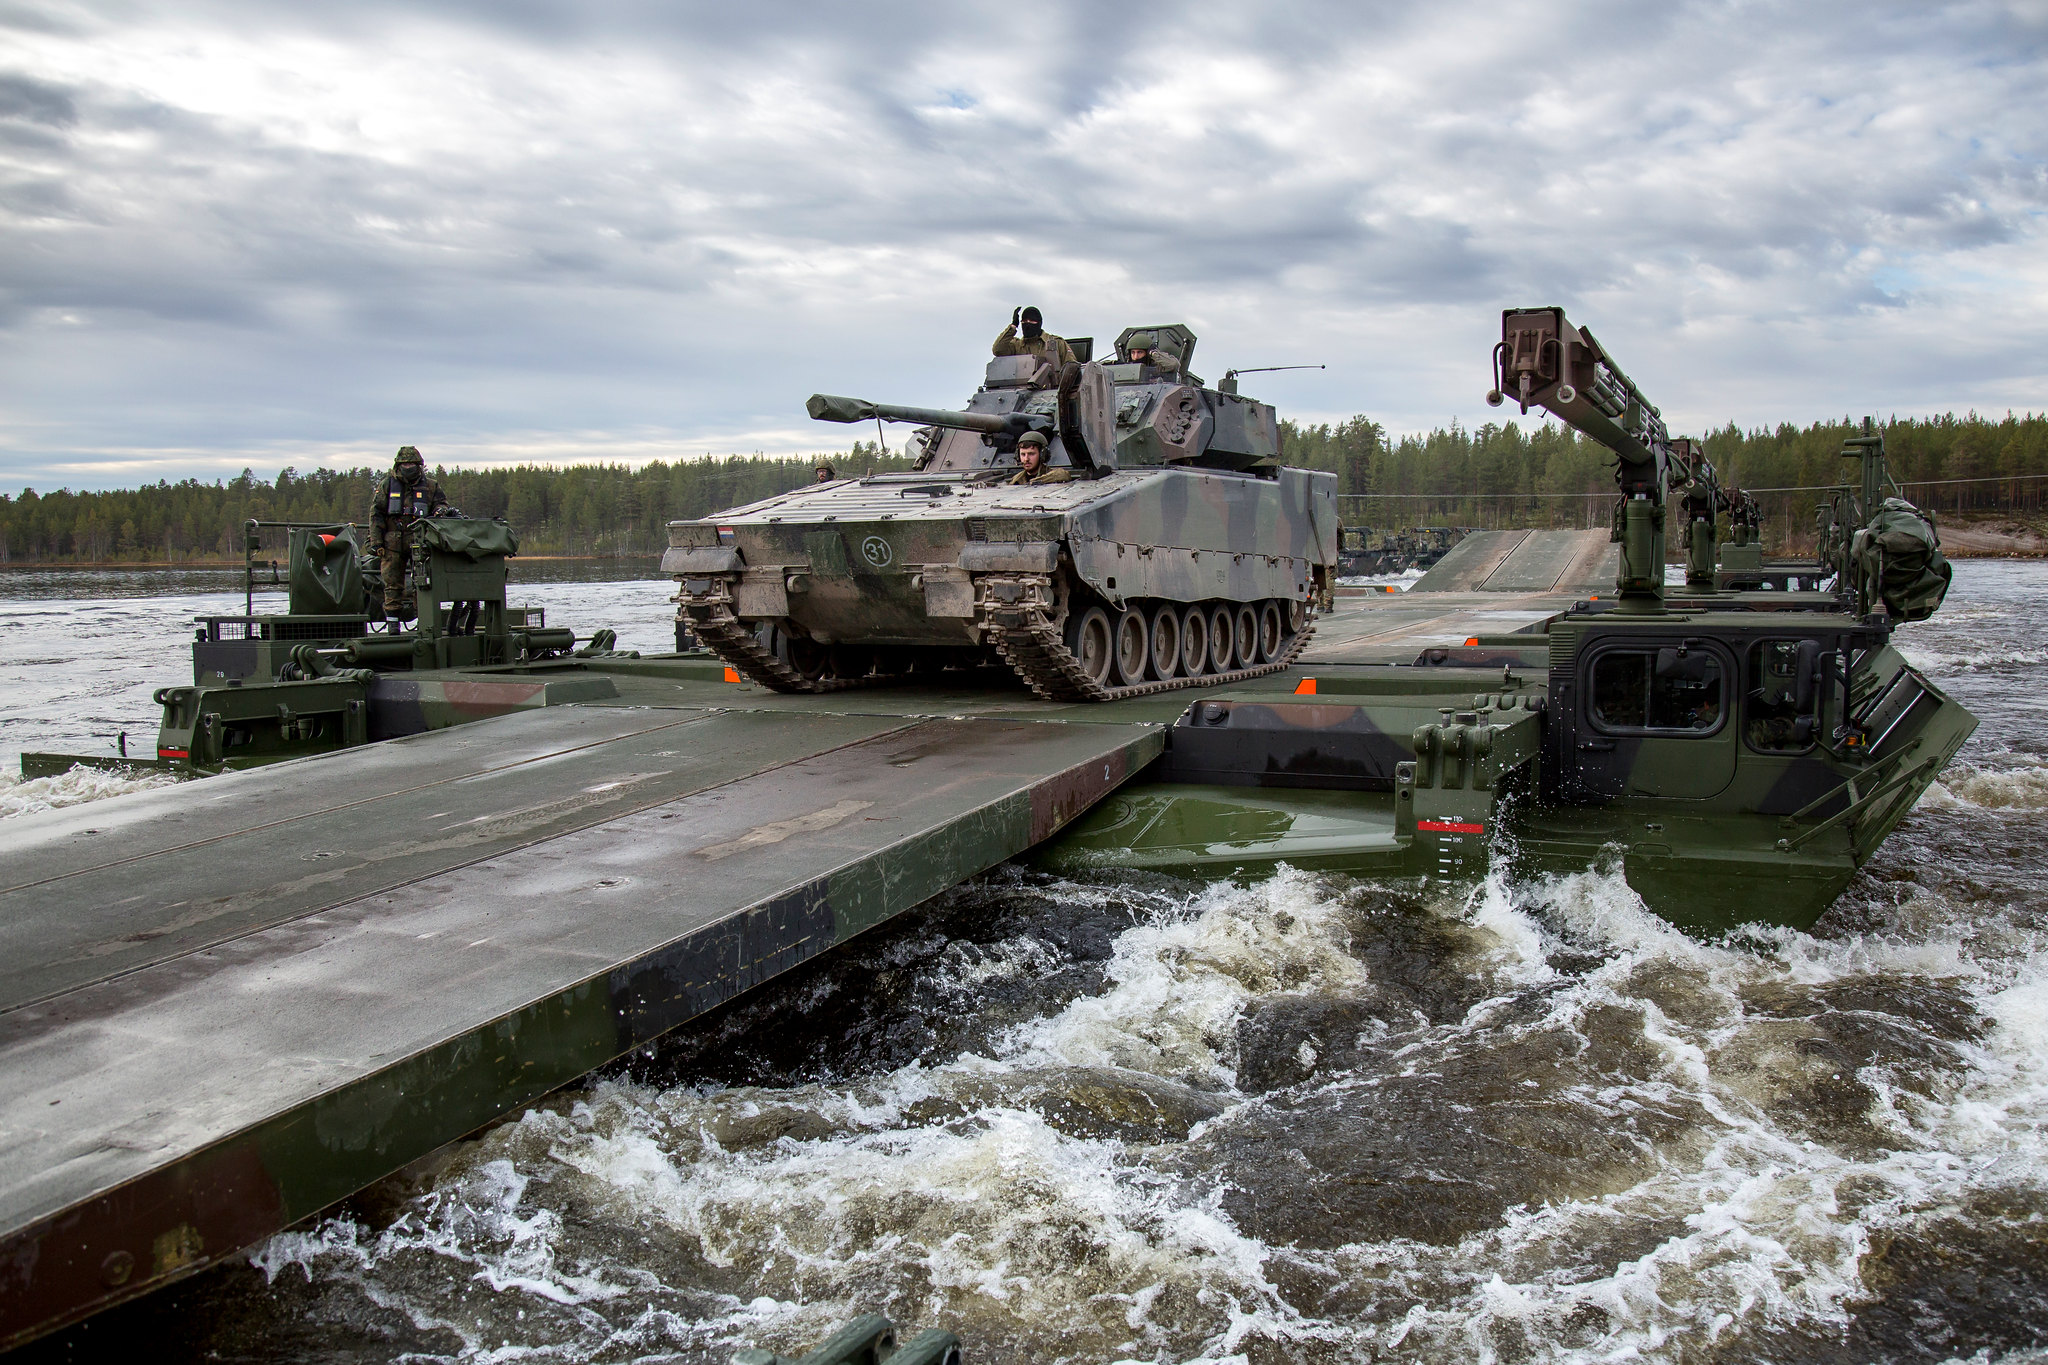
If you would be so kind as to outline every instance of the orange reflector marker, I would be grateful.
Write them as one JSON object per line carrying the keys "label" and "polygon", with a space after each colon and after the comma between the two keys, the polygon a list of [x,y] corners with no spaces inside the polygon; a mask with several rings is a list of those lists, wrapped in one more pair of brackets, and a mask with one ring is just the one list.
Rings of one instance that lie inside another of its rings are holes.
{"label": "orange reflector marker", "polygon": [[1396,586],[1388,585],[1383,587],[1383,592],[1390,594],[1398,593],[1400,591]]}
{"label": "orange reflector marker", "polygon": [[724,681],[728,683],[739,683],[743,681],[740,674],[734,668],[727,666],[724,671]]}
{"label": "orange reflector marker", "polygon": [[1297,695],[1315,695],[1317,691],[1317,681],[1313,678],[1304,678],[1299,681],[1293,693]]}
{"label": "orange reflector marker", "polygon": [[1480,643],[1477,636],[1466,638],[1463,642],[1465,646],[1476,646]]}

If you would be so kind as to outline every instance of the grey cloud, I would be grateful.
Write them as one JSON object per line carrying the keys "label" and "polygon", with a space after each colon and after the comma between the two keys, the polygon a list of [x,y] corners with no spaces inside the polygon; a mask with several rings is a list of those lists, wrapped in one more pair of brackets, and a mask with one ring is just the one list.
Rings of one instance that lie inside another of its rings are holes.
{"label": "grey cloud", "polygon": [[[2042,25],[2012,10],[1705,5],[1130,7],[819,7],[414,3],[291,7],[199,1],[176,12],[126,3],[0,13],[29,39],[0,85],[0,397],[18,417],[0,442],[17,468],[103,448],[265,450],[289,440],[345,442],[366,424],[460,433],[667,433],[681,448],[702,434],[801,430],[796,400],[814,386],[949,403],[973,385],[988,338],[1022,290],[1078,331],[1111,334],[1131,316],[1206,318],[1205,356],[1318,348],[1337,365],[1327,377],[1290,379],[1306,413],[1372,412],[1399,428],[1471,413],[1489,317],[1503,304],[1562,301],[1675,387],[1666,411],[1800,418],[1837,409],[1881,380],[1907,405],[2033,400],[2044,315],[1979,295],[2040,298],[2044,162]],[[223,98],[169,56],[194,45],[216,53]],[[1686,349],[1705,326],[1736,338],[1704,360]]]}
{"label": "grey cloud", "polygon": [[0,74],[0,119],[19,119],[60,128],[76,123],[77,114],[71,92],[57,85],[19,75]]}

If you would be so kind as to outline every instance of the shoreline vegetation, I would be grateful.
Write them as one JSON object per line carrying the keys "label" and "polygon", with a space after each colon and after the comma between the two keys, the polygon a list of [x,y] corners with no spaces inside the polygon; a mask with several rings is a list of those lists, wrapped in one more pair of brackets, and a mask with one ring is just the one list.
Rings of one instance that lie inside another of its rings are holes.
{"label": "shoreline vegetation", "polygon": [[[1485,529],[1598,528],[1606,523],[1614,491],[1603,449],[1552,422],[1490,422],[1469,431],[1456,424],[1392,441],[1380,425],[1361,415],[1339,424],[1281,424],[1284,461],[1337,474],[1345,524],[1390,528],[1449,525]],[[0,493],[0,568],[240,567],[242,526],[248,519],[363,523],[383,468],[257,474],[252,469],[231,480],[167,482],[125,490]],[[847,475],[906,470],[904,456],[858,441],[851,450],[793,457],[733,456],[669,463],[435,469],[453,504],[470,515],[507,518],[530,559],[658,556],[671,519],[701,516],[802,487],[822,460]],[[1889,419],[1882,427],[1895,477],[1912,500],[1936,514],[1946,552],[1955,556],[2048,556],[2048,414],[1985,416]],[[1765,511],[1764,540],[1770,554],[1799,555],[1812,550],[1814,505],[1849,472],[1839,452],[1855,424],[1845,420],[1744,431],[1732,424],[1707,434],[1703,443],[1726,482],[1755,491]]]}

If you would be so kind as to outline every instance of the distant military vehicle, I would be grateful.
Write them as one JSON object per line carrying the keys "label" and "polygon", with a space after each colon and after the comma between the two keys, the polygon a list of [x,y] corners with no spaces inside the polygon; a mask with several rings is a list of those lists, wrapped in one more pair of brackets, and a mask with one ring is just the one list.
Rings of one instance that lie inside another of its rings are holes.
{"label": "distant military vehicle", "polygon": [[1471,532],[1467,527],[1426,527],[1383,531],[1362,525],[1341,527],[1338,572],[1345,577],[1380,575],[1405,572],[1413,568],[1430,568]]}
{"label": "distant military vehicle", "polygon": [[[1107,364],[1089,359],[1061,373],[1035,356],[997,357],[963,411],[930,410],[814,394],[807,407],[816,420],[914,422],[915,471],[819,484],[704,519],[672,522],[663,569],[679,581],[680,622],[742,675],[780,691],[824,691],[917,670],[1000,660],[1045,698],[1099,700],[1275,672],[1295,659],[1332,584],[1338,549],[1334,475],[1281,466],[1275,409],[1238,393],[1234,375],[1212,390],[1191,372],[1197,338],[1183,325],[1126,329]],[[1019,442],[1033,432],[1045,441],[1049,479],[1019,483]],[[1132,339],[1150,343],[1148,364],[1131,361]]]}

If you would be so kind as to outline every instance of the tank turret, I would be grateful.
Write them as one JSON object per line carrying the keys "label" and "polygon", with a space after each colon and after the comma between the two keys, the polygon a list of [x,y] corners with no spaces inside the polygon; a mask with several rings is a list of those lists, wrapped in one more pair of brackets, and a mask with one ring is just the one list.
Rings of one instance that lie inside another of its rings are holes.
{"label": "tank turret", "polygon": [[[1124,331],[1111,360],[1078,364],[1063,373],[1036,356],[997,357],[988,365],[983,387],[962,411],[927,409],[815,394],[806,406],[813,419],[844,423],[872,421],[915,423],[925,427],[920,472],[1000,468],[1014,459],[1016,440],[1029,430],[1049,436],[1049,466],[1096,471],[1183,464],[1195,467],[1246,469],[1278,460],[1278,418],[1273,407],[1230,390],[1207,389],[1185,367],[1194,350],[1194,336],[1178,323]],[[1154,339],[1145,361],[1131,359],[1131,337]]]}

